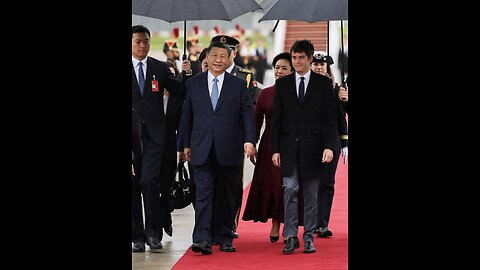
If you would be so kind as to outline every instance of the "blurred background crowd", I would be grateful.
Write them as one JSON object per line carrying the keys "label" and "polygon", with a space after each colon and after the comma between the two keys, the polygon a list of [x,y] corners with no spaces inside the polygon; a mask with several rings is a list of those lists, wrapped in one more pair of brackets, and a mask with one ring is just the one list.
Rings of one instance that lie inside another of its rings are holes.
{"label": "blurred background crowd", "polygon": [[[258,22],[263,13],[253,12],[236,18],[230,22],[217,20],[187,21],[186,26],[187,45],[184,49],[184,22],[168,23],[162,20],[142,16],[132,15],[132,25],[141,24],[149,28],[152,32],[150,55],[161,60],[167,60],[170,56],[177,60],[179,70],[181,70],[180,62],[185,51],[190,61],[196,61],[201,51],[209,45],[212,37],[219,35],[227,35],[235,38],[240,41],[238,55],[234,62],[239,66],[253,71],[260,89],[274,84],[274,78],[271,64],[274,57],[281,52],[287,51],[296,39],[310,39],[317,50],[324,51],[333,58],[336,64],[331,67],[336,78],[347,78],[348,72],[348,20],[310,23],[297,21],[288,21],[280,20],[274,31],[276,21],[266,21]],[[342,57],[342,46],[345,57]]]}

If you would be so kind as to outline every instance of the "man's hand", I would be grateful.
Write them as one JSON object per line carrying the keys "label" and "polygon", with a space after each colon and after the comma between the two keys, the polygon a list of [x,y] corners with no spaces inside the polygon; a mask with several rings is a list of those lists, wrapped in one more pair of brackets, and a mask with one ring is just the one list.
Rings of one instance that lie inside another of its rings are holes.
{"label": "man's hand", "polygon": [[329,149],[325,149],[322,156],[322,163],[330,163],[333,159],[333,151]]}
{"label": "man's hand", "polygon": [[346,85],[346,88],[342,87],[341,86],[339,92],[338,90],[338,95],[340,99],[341,100],[345,102],[349,101],[348,100],[348,85]]}
{"label": "man's hand", "polygon": [[188,75],[192,74],[191,65],[190,61],[186,60],[184,60],[183,62],[182,60],[181,68],[182,66],[182,71],[185,71],[187,75]]}
{"label": "man's hand", "polygon": [[134,167],[132,163],[132,175],[135,176]]}
{"label": "man's hand", "polygon": [[251,143],[247,142],[245,143],[244,144],[244,149],[246,157],[249,159],[253,156],[253,158],[256,154],[256,151],[255,146]]}
{"label": "man's hand", "polygon": [[184,148],[185,160],[187,161],[191,161],[191,148]]}
{"label": "man's hand", "polygon": [[278,167],[282,166],[281,165],[280,153],[274,153],[272,156],[272,161],[274,165],[274,166]]}
{"label": "man's hand", "polygon": [[185,153],[183,152],[178,152],[178,159],[181,161],[185,162]]}

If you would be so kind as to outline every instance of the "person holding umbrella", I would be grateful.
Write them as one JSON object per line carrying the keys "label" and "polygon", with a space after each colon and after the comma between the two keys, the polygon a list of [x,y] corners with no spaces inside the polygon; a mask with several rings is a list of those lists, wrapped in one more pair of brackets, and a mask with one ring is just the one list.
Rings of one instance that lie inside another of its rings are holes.
{"label": "person holding umbrella", "polygon": [[[333,236],[333,232],[328,227],[333,200],[334,194],[335,177],[339,158],[341,152],[345,164],[348,153],[348,131],[345,111],[339,99],[335,98],[335,106],[337,109],[337,121],[338,129],[336,139],[337,146],[333,151],[334,155],[333,160],[329,163],[323,164],[324,168],[324,175],[321,177],[318,192],[318,213],[316,230],[317,236],[324,238]],[[334,94],[336,97],[343,87],[339,86],[335,81],[331,67],[334,63],[333,58],[322,51],[316,51],[313,56],[313,59],[311,65],[312,70],[318,74],[328,77],[332,80]]]}

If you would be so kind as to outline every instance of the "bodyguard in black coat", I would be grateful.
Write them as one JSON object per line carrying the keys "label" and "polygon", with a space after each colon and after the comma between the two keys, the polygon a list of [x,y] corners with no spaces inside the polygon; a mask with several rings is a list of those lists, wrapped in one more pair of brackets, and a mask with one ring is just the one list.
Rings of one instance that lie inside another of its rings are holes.
{"label": "bodyguard in black coat", "polygon": [[162,206],[160,214],[162,218],[162,226],[167,234],[171,237],[173,232],[171,212],[174,210],[168,206],[168,201],[167,196],[170,188],[175,180],[177,164],[177,149],[176,145],[177,139],[177,134],[179,133],[179,129],[183,105],[184,101],[175,97],[168,95],[167,90],[165,94],[164,102],[166,102],[166,111],[165,115],[166,119],[166,123],[167,141],[163,155],[161,173],[161,194]]}
{"label": "bodyguard in black coat", "polygon": [[[150,32],[145,26],[137,25],[132,27],[132,106],[140,116],[142,127],[141,133],[143,148],[142,158],[138,162],[139,171],[134,177],[132,184],[132,252],[145,252],[145,241],[150,247],[150,251],[157,252],[163,247],[161,241],[163,236],[162,223],[160,212],[162,201],[160,200],[162,161],[166,143],[166,132],[167,126],[164,112],[163,99],[163,90],[167,89],[171,95],[184,100],[184,96],[179,80],[170,70],[166,63],[148,56],[150,45]],[[142,211],[146,215],[144,224]],[[142,198],[142,194],[144,211],[142,209]]]}
{"label": "bodyguard in black coat", "polygon": [[141,122],[139,117],[135,110],[135,109],[132,108],[132,162],[135,158],[136,157],[140,157],[143,150],[141,139]]}
{"label": "bodyguard in black coat", "polygon": [[335,144],[337,125],[337,114],[335,105],[333,86],[329,78],[315,73],[310,69],[310,64],[314,50],[313,44],[307,40],[295,41],[291,48],[292,62],[295,72],[277,80],[275,84],[276,90],[274,97],[271,138],[272,161],[275,166],[281,167],[283,181],[285,210],[284,219],[284,237],[288,237],[286,245],[282,252],[286,254],[292,253],[300,246],[298,238],[298,200],[299,180],[303,185],[304,209],[304,231],[303,236],[305,253],[312,253],[316,251],[312,241],[317,219],[317,199],[319,183],[322,172],[322,163],[332,162]]}

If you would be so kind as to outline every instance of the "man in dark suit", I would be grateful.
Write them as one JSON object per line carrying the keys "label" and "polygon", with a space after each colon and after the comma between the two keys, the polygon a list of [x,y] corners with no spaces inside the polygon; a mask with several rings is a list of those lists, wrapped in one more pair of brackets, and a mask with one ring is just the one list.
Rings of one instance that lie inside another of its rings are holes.
{"label": "man in dark suit", "polygon": [[170,188],[175,180],[177,164],[177,149],[176,145],[183,105],[184,101],[173,96],[170,96],[168,91],[164,89],[164,107],[166,122],[166,132],[167,132],[165,148],[163,154],[161,176],[162,182],[166,183],[165,185],[161,185],[161,196],[162,204],[161,213],[164,231],[171,237],[173,232],[171,212],[175,209],[169,208],[167,196]]}
{"label": "man in dark suit", "polygon": [[[236,252],[231,231],[233,224],[235,203],[234,199],[236,183],[243,163],[245,151],[248,158],[255,155],[255,126],[252,102],[247,92],[245,81],[232,75],[225,71],[229,62],[231,51],[226,44],[219,42],[212,42],[207,50],[208,71],[195,76],[187,81],[187,96],[184,104],[182,124],[184,151],[186,158],[192,163],[196,189],[195,224],[193,235],[192,251],[204,254],[212,254],[212,236],[220,245],[220,251],[229,252]],[[215,193],[215,214],[212,218],[212,201]],[[211,219],[215,218],[215,226],[212,233],[211,228]]]}
{"label": "man in dark suit", "polygon": [[[171,95],[184,99],[184,94],[178,78],[171,72],[166,63],[148,56],[150,45],[150,31],[142,25],[134,25],[132,29],[132,106],[140,117],[142,125],[141,135],[143,148],[143,153],[141,159],[137,160],[135,168],[139,168],[136,172],[132,184],[132,252],[145,252],[145,242],[149,245],[150,251],[157,252],[163,247],[161,241],[163,236],[162,223],[160,212],[161,207],[160,192],[162,186],[161,171],[162,158],[166,142],[166,123],[163,102],[163,89],[167,89]],[[142,195],[144,210],[142,211]],[[145,224],[143,220],[143,212],[145,216]]]}
{"label": "man in dark suit", "polygon": [[136,158],[140,158],[141,154],[143,150],[141,139],[141,121],[138,115],[135,110],[135,109],[132,108],[132,175],[135,175],[133,163],[135,159]]}
{"label": "man in dark suit", "polygon": [[[256,83],[255,77],[252,71],[243,68],[237,65],[234,61],[234,59],[238,52],[239,41],[232,37],[225,35],[217,35],[211,39],[211,42],[221,42],[227,45],[232,51],[226,71],[227,72],[239,78],[243,79],[247,82],[246,89],[250,96],[254,107],[260,90],[257,86],[257,81]],[[243,196],[243,169],[242,167],[236,183],[235,206],[235,213],[233,226],[232,230],[232,234],[234,238],[238,238],[238,233],[235,231],[238,225]]]}
{"label": "man in dark suit", "polygon": [[284,219],[284,237],[288,237],[286,245],[282,251],[285,254],[292,254],[300,245],[297,235],[298,231],[298,199],[299,181],[302,181],[304,202],[304,231],[303,236],[305,253],[312,253],[316,251],[313,243],[317,217],[317,197],[320,178],[322,174],[322,164],[331,162],[336,139],[337,119],[332,81],[328,78],[311,71],[310,64],[314,50],[313,44],[307,40],[295,41],[291,48],[292,62],[295,72],[277,80],[275,84],[276,90],[274,97],[271,140],[272,160],[275,166],[281,167],[283,181],[285,210]]}

